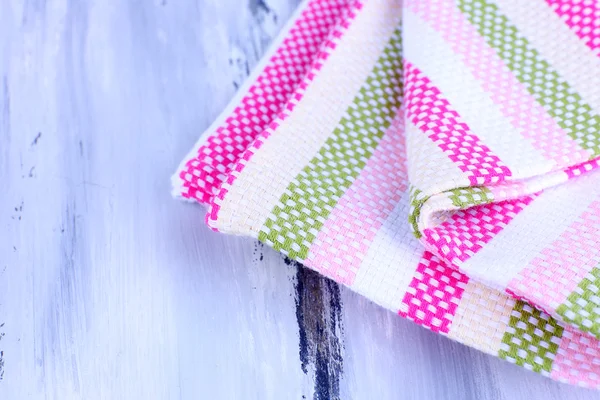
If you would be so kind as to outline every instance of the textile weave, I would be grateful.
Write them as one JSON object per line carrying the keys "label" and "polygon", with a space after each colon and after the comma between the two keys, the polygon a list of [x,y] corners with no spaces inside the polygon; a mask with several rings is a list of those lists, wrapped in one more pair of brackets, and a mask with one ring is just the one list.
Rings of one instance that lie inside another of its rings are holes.
{"label": "textile weave", "polygon": [[217,122],[198,141],[173,177],[174,195],[207,205],[206,224],[216,231],[255,238],[395,312],[441,334],[562,382],[600,388],[600,172],[596,170],[600,162],[600,7],[592,0],[305,0],[268,54]]}

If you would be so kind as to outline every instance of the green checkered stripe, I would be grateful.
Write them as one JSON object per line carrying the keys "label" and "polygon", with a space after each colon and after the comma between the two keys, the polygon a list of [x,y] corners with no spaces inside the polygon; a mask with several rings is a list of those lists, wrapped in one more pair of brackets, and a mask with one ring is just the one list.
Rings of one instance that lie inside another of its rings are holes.
{"label": "green checkered stripe", "polygon": [[556,121],[579,145],[593,153],[592,158],[600,154],[600,118],[572,87],[562,78],[507,18],[500,11],[497,5],[485,0],[458,0],[459,8],[505,63],[515,76]]}
{"label": "green checkered stripe", "polygon": [[494,199],[493,193],[486,187],[481,186],[479,187],[472,187],[460,188],[449,191],[448,195],[454,206],[462,209],[478,205],[491,203]]}
{"label": "green checkered stripe", "polygon": [[409,211],[409,221],[412,231],[416,238],[421,238],[422,234],[419,230],[418,223],[420,216],[421,210],[423,205],[431,196],[427,195],[419,189],[411,185],[409,191],[410,206]]}
{"label": "green checkered stripe", "polygon": [[259,239],[292,258],[302,260],[307,257],[308,250],[325,221],[343,194],[362,170],[397,113],[402,102],[402,64],[401,31],[399,27],[391,37],[368,77],[325,144],[303,170],[291,181],[259,233]]}
{"label": "green checkered stripe", "polygon": [[600,268],[593,268],[579,284],[575,290],[569,295],[565,302],[556,308],[556,313],[562,317],[565,322],[570,323],[576,326],[582,331],[591,333],[598,337],[600,333]]}
{"label": "green checkered stripe", "polygon": [[[491,203],[494,199],[493,193],[486,187],[481,186],[477,187],[468,187],[455,189],[444,192],[452,202],[457,209],[466,209],[478,205]],[[411,185],[409,197],[410,201],[409,220],[413,233],[417,238],[421,238],[422,234],[419,230],[418,226],[421,210],[423,205],[431,196],[427,195],[419,189]]]}
{"label": "green checkered stripe", "polygon": [[522,301],[517,301],[511,313],[509,324],[504,334],[498,355],[502,358],[533,371],[546,375],[551,372],[552,364],[560,344],[564,329],[558,325],[557,321],[546,313],[536,309]]}

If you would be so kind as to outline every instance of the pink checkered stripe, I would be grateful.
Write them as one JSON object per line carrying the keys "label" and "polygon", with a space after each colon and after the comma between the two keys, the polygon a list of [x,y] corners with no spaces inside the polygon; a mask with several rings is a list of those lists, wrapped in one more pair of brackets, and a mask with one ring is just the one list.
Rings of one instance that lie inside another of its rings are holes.
{"label": "pink checkered stripe", "polygon": [[567,383],[590,387],[596,387],[600,386],[600,342],[596,339],[584,334],[570,326],[565,326],[562,339],[557,353],[552,366],[551,377],[557,380]]}
{"label": "pink checkered stripe", "polygon": [[264,143],[277,128],[281,122],[286,118],[299,102],[302,98],[306,89],[315,76],[318,71],[322,68],[323,64],[336,47],[343,34],[351,24],[360,10],[363,6],[362,0],[356,0],[345,10],[343,19],[330,33],[329,37],[322,45],[318,60],[313,63],[311,70],[307,72],[303,79],[299,84],[296,91],[279,114],[276,119],[271,122],[266,129],[256,136],[255,140],[251,144],[241,155],[237,162],[233,165],[230,173],[218,190],[217,194],[209,200],[209,206],[205,220],[207,225],[212,229],[217,231],[215,226],[221,203],[228,192],[228,189],[253,155]]}
{"label": "pink checkered stripe", "polygon": [[569,180],[575,178],[600,167],[600,158],[598,158],[567,168],[565,171]]}
{"label": "pink checkered stripe", "polygon": [[567,25],[596,55],[600,55],[600,4],[595,0],[545,0],[554,11]]}
{"label": "pink checkered stripe", "polygon": [[548,160],[552,160],[557,167],[582,162],[589,159],[591,155],[588,151],[582,148],[569,136],[534,98],[478,32],[475,28],[457,8],[454,3],[444,0],[405,0],[404,5],[441,34],[449,45],[489,95],[491,99],[515,129],[525,138]]}
{"label": "pink checkered stripe", "polygon": [[[469,282],[469,277],[443,264],[436,256],[429,252],[425,252],[412,281],[403,299],[399,315],[409,319],[435,332],[447,334],[451,331],[452,322],[460,306],[460,302]],[[557,354],[553,362],[551,374],[552,378],[568,383],[589,387],[598,387],[600,383],[600,341],[588,334],[584,334],[573,327],[559,322],[564,329]],[[518,295],[514,295],[517,299],[521,299]]]}
{"label": "pink checkered stripe", "polygon": [[414,125],[422,130],[457,166],[468,178],[472,186],[499,183],[511,176],[511,170],[476,136],[470,130],[440,91],[420,70],[409,61],[405,60],[404,78],[405,84],[406,118],[412,121]]}
{"label": "pink checkered stripe", "polygon": [[242,154],[256,138],[278,115],[292,96],[311,65],[327,55],[328,49],[320,49],[321,45],[331,32],[348,6],[349,0],[314,0],[309,3],[267,65],[232,113],[198,150],[198,155],[187,162],[179,175],[183,182],[181,195],[186,198],[193,198],[206,205],[215,194]]}
{"label": "pink checkered stripe", "polygon": [[510,291],[547,310],[555,310],[571,293],[590,270],[597,265],[597,256],[600,255],[600,250],[597,241],[600,236],[600,202],[594,201],[564,232],[535,258],[514,278],[510,281],[507,287]]}
{"label": "pink checkered stripe", "polygon": [[434,254],[425,251],[403,300],[398,314],[428,328],[435,332],[448,333],[454,316],[457,310],[459,302],[469,280],[467,276],[460,272],[443,264]]}
{"label": "pink checkered stripe", "polygon": [[378,146],[357,178],[340,200],[319,232],[304,264],[337,281],[346,285],[352,285],[357,272],[376,234],[402,196],[407,190],[406,154],[404,142],[404,114],[401,110],[380,141]]}
{"label": "pink checkered stripe", "polygon": [[436,254],[451,265],[458,265],[470,258],[494,238],[518,214],[529,204],[534,200],[535,196],[527,196],[521,198],[494,203],[482,205],[455,212],[447,221],[433,228],[425,229],[423,233],[424,243],[428,249]]}

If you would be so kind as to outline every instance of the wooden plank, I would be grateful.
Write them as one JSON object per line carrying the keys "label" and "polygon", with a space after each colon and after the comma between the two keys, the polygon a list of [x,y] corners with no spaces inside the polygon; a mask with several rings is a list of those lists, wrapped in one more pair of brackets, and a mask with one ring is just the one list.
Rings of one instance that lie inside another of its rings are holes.
{"label": "wooden plank", "polygon": [[169,177],[179,160],[230,99],[298,3],[294,0],[100,1],[45,1],[3,0],[0,15],[0,176],[3,187],[0,207],[0,399],[398,399],[464,398],[483,399],[599,399],[597,393],[561,385],[437,336],[300,267],[254,241],[218,235],[204,227],[201,207],[177,202],[169,197]]}

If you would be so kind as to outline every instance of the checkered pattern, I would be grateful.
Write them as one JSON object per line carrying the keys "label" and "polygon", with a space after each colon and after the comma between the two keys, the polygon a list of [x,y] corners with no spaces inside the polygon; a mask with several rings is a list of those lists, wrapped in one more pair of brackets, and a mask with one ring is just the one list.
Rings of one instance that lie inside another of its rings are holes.
{"label": "checkered pattern", "polygon": [[418,238],[421,238],[421,233],[418,226],[418,222],[420,217],[420,213],[423,205],[430,197],[414,186],[410,186],[410,202],[409,217],[408,219],[412,229],[413,234]]}
{"label": "checkered pattern", "polygon": [[524,197],[519,199],[483,205],[459,211],[453,214],[449,221],[443,223],[432,229],[426,229],[424,233],[425,241],[435,249],[436,253],[452,264],[458,265],[468,259],[490,241],[520,212],[532,201],[534,197]]}
{"label": "checkered pattern", "polygon": [[[476,27],[471,25],[464,14],[452,7],[452,3],[446,0],[406,0],[404,6],[414,12],[433,29],[437,30],[448,40],[448,44],[458,55],[474,78],[481,82],[481,85],[518,133],[525,138],[549,160],[553,160],[555,165],[583,162],[589,158],[589,152],[579,147],[544,109],[515,76],[499,56],[477,32]],[[512,148],[512,152],[518,152],[522,149]]]}
{"label": "checkered pattern", "polygon": [[399,312],[401,316],[408,318],[436,332],[448,332],[468,279],[465,275],[442,264],[439,259],[429,252],[425,252],[404,298]]}
{"label": "checkered pattern", "polygon": [[497,353],[509,323],[511,313],[516,301],[511,297],[488,287],[471,279],[467,284],[453,320],[452,329],[448,334],[452,338],[464,342],[472,343],[474,347],[493,354]]}
{"label": "checkered pattern", "polygon": [[569,179],[575,178],[600,167],[600,159],[594,159],[587,162],[583,163],[567,168],[565,171]]}
{"label": "checkered pattern", "polygon": [[[384,133],[389,127],[393,118],[399,109],[402,96],[401,63],[401,31],[397,29],[372,72],[340,121],[339,125],[319,152],[290,184],[269,217],[261,231],[259,239],[294,259],[303,260],[307,257],[308,249],[315,239],[324,222],[345,191],[359,174],[374,151]],[[335,171],[345,171],[341,175]]]}
{"label": "checkered pattern", "polygon": [[381,140],[379,145],[363,170],[346,194],[342,197],[316,238],[304,263],[325,275],[347,285],[351,285],[375,235],[399,200],[401,195],[406,191],[406,178],[401,180],[395,179],[398,175],[406,176],[403,116],[399,113]]}
{"label": "checkered pattern", "polygon": [[597,336],[600,334],[600,269],[594,267],[584,278],[579,284],[572,294],[568,296],[567,300],[556,309],[557,314],[563,317],[564,320],[573,324],[578,327],[583,332],[589,332]]}
{"label": "checkered pattern", "polygon": [[[546,60],[539,53],[507,18],[499,11],[498,6],[486,0],[458,0],[459,7],[490,45],[504,61],[508,67],[532,95],[570,136],[582,147],[590,151],[592,155],[596,156],[600,154],[600,117]],[[531,22],[535,24],[546,24],[544,20],[538,19]]]}
{"label": "checkered pattern", "polygon": [[[259,74],[242,91],[219,127],[200,141],[173,180],[179,195],[208,203],[207,224],[218,231],[257,238],[382,305],[422,325],[468,345],[565,382],[600,388],[599,338],[600,234],[599,148],[600,76],[600,59],[583,36],[590,21],[577,18],[576,2],[571,2],[567,26],[556,15],[555,1],[485,0],[336,0],[311,0],[302,5],[301,13]],[[400,48],[400,37],[405,37],[404,50]]]}
{"label": "checkered pattern", "polygon": [[564,329],[549,315],[532,307],[524,302],[518,301],[511,313],[509,325],[503,338],[499,356],[526,368],[546,375],[550,373],[554,359],[558,349]]}
{"label": "checkered pattern", "polygon": [[554,241],[541,251],[540,255],[534,258],[508,285],[510,290],[547,310],[556,310],[557,316],[562,317],[566,321],[573,324],[583,331],[590,331],[599,334],[593,305],[587,303],[595,295],[593,291],[595,279],[592,272],[600,261],[600,249],[596,243],[600,235],[600,202],[592,202],[584,212]]}
{"label": "checkered pattern", "polygon": [[229,172],[243,153],[260,133],[269,125],[282,110],[313,63],[325,55],[318,50],[348,7],[350,0],[326,0],[324,1],[311,1],[294,25],[263,71],[249,89],[238,105],[222,126],[201,145],[196,156],[189,160],[179,174],[182,186],[181,196],[195,199],[202,203],[208,203],[217,192]]}
{"label": "checkered pattern", "polygon": [[[312,70],[308,70],[302,81],[298,86],[293,96],[289,98],[282,112],[269,124],[268,128],[260,133],[246,150],[239,158],[224,181],[220,182],[222,186],[218,187],[216,184],[213,191],[215,195],[210,197],[208,212],[205,219],[207,225],[213,230],[218,231],[215,225],[218,219],[219,212],[231,185],[250,159],[261,147],[268,139],[273,131],[277,129],[279,125],[294,109],[295,105],[302,100],[304,92],[308,86],[313,80],[337,45],[345,30],[350,26],[357,14],[362,9],[363,5],[362,1],[355,0],[346,7],[343,11],[344,19],[329,31],[329,38],[321,43],[321,50],[319,54],[319,61],[312,63]],[[306,6],[308,10],[311,6],[320,7],[317,3],[321,0],[310,0]],[[214,135],[212,133],[209,138]]]}
{"label": "checkered pattern", "polygon": [[596,387],[600,386],[600,374],[595,367],[600,365],[600,346],[596,340],[570,327],[564,329],[561,343],[555,357],[551,374],[552,378],[568,383],[591,387]]}
{"label": "checkered pattern", "polygon": [[496,155],[471,132],[468,126],[462,122],[458,114],[440,92],[422,72],[410,63],[406,61],[405,66],[406,104],[406,118],[411,120],[416,126],[422,129],[423,133],[428,135],[432,141],[444,151],[448,156],[468,177],[472,185],[481,185],[498,183],[511,175],[510,171]]}
{"label": "checkered pattern", "polygon": [[477,205],[489,203],[493,201],[493,196],[490,190],[485,187],[469,187],[467,188],[460,188],[449,191],[449,197],[455,207],[462,209],[472,207]]}
{"label": "checkered pattern", "polygon": [[582,40],[596,55],[600,55],[600,6],[597,1],[593,0],[545,0],[561,19],[568,25],[571,30],[579,36]]}

